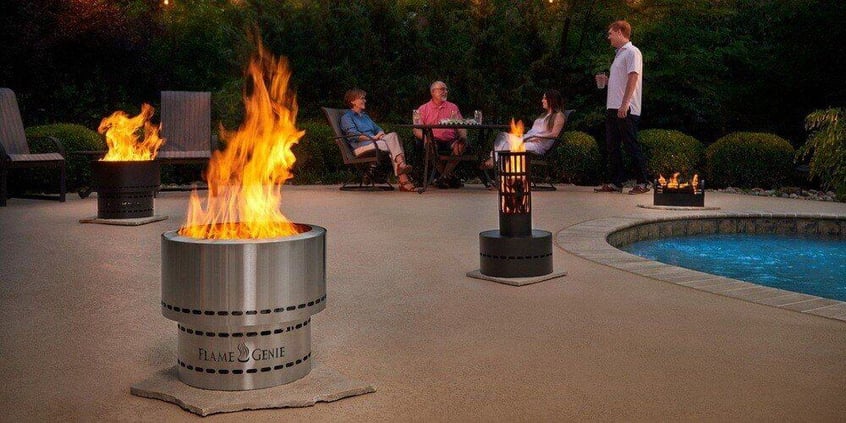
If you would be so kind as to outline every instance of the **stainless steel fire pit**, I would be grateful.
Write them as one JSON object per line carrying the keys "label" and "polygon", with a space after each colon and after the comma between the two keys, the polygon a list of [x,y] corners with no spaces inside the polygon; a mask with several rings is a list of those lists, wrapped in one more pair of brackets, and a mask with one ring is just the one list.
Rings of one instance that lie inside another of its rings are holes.
{"label": "stainless steel fire pit", "polygon": [[314,225],[297,225],[302,231],[298,235],[264,240],[212,240],[189,238],[172,231],[162,234],[162,315],[178,323],[178,377],[183,383],[200,388],[218,390],[246,390],[270,387],[291,382],[307,375],[311,369],[311,316],[323,310],[326,302],[325,275],[325,229]]}
{"label": "stainless steel fire pit", "polygon": [[94,188],[98,194],[98,206],[97,217],[103,219],[125,219],[151,217],[154,211],[154,196],[160,185],[160,167],[158,162],[154,160],[145,160],[141,161],[92,161],[92,176]]}

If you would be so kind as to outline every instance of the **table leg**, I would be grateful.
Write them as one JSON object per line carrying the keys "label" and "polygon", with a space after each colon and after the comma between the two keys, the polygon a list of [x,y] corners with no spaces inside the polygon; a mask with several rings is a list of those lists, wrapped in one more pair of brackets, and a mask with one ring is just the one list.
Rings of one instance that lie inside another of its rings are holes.
{"label": "table leg", "polygon": [[430,152],[431,148],[431,144],[434,140],[432,130],[430,129],[425,129],[421,132],[423,132],[424,163],[424,168],[422,185],[417,192],[421,194],[427,190],[429,179],[428,173],[429,171],[429,163],[431,159]]}

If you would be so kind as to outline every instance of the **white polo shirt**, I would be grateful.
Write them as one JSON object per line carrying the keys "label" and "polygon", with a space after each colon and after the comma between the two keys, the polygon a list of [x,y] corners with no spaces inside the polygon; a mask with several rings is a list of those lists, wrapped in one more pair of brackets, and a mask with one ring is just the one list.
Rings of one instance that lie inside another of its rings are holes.
{"label": "white polo shirt", "polygon": [[631,109],[630,114],[640,116],[641,112],[642,82],[643,67],[641,51],[630,42],[628,42],[616,50],[615,58],[610,68],[608,86],[606,109],[619,109],[624,98],[626,85],[628,74],[634,72],[638,74],[637,83],[630,103]]}

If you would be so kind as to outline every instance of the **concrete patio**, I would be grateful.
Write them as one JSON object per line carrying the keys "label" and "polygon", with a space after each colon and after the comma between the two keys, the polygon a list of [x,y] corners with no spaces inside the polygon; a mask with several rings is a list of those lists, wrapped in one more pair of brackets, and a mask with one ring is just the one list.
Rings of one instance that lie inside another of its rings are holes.
{"label": "concrete patio", "polygon": [[[311,407],[249,411],[205,417],[210,421],[686,421],[843,421],[846,411],[846,322],[745,301],[666,282],[590,261],[566,251],[568,240],[558,236],[554,264],[568,273],[566,277],[516,288],[464,276],[479,266],[478,233],[497,227],[496,194],[472,185],[460,190],[432,190],[424,194],[340,192],[337,186],[286,186],[282,209],[291,220],[327,228],[327,309],[312,318],[313,362],[374,385],[377,392]],[[156,200],[156,213],[170,219],[137,227],[80,224],[78,220],[96,215],[96,199],[70,196],[67,202],[13,199],[0,212],[0,367],[5,381],[0,388],[3,421],[194,421],[202,419],[173,404],[130,395],[130,386],[176,363],[176,325],[160,314],[160,235],[184,223],[188,192],[162,192]],[[649,195],[594,194],[591,187],[561,186],[559,191],[533,194],[534,226],[555,233],[588,220],[616,217],[658,217],[713,213],[653,210],[636,207],[652,201]],[[796,213],[846,215],[846,204],[727,194],[708,192],[706,202],[724,212]]]}

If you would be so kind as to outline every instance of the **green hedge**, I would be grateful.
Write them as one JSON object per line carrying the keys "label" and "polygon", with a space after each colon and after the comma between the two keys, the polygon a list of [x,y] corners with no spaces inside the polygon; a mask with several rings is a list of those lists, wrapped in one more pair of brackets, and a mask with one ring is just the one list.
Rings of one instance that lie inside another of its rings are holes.
{"label": "green hedge", "polygon": [[[46,137],[50,136],[59,139],[65,149],[67,165],[67,190],[72,192],[85,185],[90,181],[91,173],[88,157],[85,156],[70,154],[75,151],[106,150],[105,140],[96,132],[82,125],[63,123],[27,127],[25,131],[28,138]],[[29,174],[25,179],[20,181],[23,185],[24,190],[34,191],[55,190],[55,171],[51,169],[31,169]],[[51,142],[45,142],[41,140],[34,140],[29,144],[33,153],[51,152],[56,150]]]}
{"label": "green hedge", "polygon": [[718,187],[731,186],[746,188],[772,188],[780,186],[789,180],[792,174],[794,149],[788,141],[776,135],[767,133],[735,132],[722,137],[706,149],[706,179],[709,185]]}
{"label": "green hedge", "polygon": [[553,158],[552,169],[552,177],[554,181],[586,185],[593,184],[597,182],[601,166],[601,157],[597,141],[589,134],[579,131],[567,131],[563,134],[563,138],[556,149],[556,154]]}
{"label": "green hedge", "polygon": [[680,172],[684,177],[688,178],[699,171],[699,167],[703,157],[704,147],[700,141],[679,131],[660,129],[647,129],[639,132],[639,138],[647,163],[647,173],[657,178],[658,174],[669,177],[676,172]]}
{"label": "green hedge", "polygon": [[332,139],[334,135],[332,130],[324,120],[308,120],[299,122],[295,125],[300,129],[305,130],[305,134],[292,149],[296,159],[293,171],[294,177],[291,183],[296,184],[333,184],[342,182],[350,177],[350,172],[343,163],[340,152]]}

